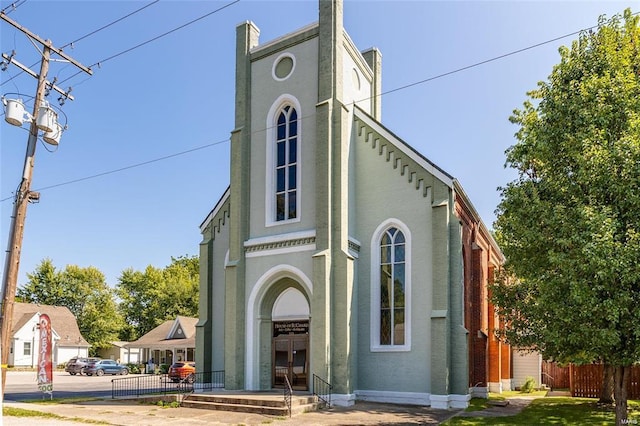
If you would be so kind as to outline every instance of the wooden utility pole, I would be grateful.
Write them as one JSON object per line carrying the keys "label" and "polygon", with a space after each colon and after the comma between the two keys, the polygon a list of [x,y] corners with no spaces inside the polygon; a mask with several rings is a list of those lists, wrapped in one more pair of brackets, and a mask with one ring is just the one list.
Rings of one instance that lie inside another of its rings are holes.
{"label": "wooden utility pole", "polygon": [[[38,81],[30,127],[22,178],[15,195],[7,253],[5,260],[4,273],[2,283],[2,307],[0,319],[1,350],[1,360],[2,400],[4,400],[4,393],[11,342],[12,323],[19,268],[27,206],[34,194],[30,190],[33,172],[35,151],[38,137],[38,128],[36,124],[39,109],[45,97],[45,91],[48,85],[57,91],[61,90],[46,80],[49,67],[50,56],[52,51],[89,74],[93,74],[91,70],[72,59],[61,50],[52,46],[51,40],[44,40],[9,18],[4,13],[0,12],[0,19],[10,24],[22,32],[31,39],[41,44],[43,49],[39,75],[28,71],[30,75],[37,77]],[[17,61],[13,61],[11,56],[8,61],[22,67]],[[68,94],[64,94],[68,99]]]}

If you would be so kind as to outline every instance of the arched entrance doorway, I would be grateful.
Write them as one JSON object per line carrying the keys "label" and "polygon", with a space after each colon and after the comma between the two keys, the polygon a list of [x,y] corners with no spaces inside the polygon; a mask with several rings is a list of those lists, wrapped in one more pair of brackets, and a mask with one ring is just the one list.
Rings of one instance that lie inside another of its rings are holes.
{"label": "arched entrance doorway", "polygon": [[272,316],[272,386],[277,389],[285,386],[286,381],[285,377],[289,379],[290,384],[294,390],[308,390],[309,370],[309,305],[304,295],[297,289],[290,287],[280,294],[273,305]]}

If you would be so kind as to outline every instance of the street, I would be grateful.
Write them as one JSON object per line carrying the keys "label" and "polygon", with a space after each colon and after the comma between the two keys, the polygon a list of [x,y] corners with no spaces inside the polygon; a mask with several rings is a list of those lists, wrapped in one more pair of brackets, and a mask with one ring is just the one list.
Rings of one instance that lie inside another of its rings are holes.
{"label": "street", "polygon": [[[116,378],[132,377],[132,375],[124,376],[114,376],[106,375],[101,377],[95,376],[77,375],[73,376],[66,372],[62,371],[54,371],[53,376],[53,398],[86,397],[107,397],[111,396],[112,380]],[[35,371],[8,371],[4,399],[8,401],[21,401],[39,399],[47,399],[51,396],[42,392],[38,389]]]}

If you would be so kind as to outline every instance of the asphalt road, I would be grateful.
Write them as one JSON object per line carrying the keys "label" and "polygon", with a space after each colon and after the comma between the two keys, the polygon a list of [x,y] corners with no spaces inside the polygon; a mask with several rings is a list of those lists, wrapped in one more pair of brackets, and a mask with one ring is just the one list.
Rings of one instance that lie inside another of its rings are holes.
{"label": "asphalt road", "polygon": [[[55,371],[53,375],[53,398],[86,397],[111,397],[112,381],[115,378],[121,378],[129,376],[114,376],[106,375],[101,377],[95,376],[77,375],[73,376],[63,371]],[[8,371],[5,388],[4,400],[16,401],[20,401],[42,399],[47,399],[51,396],[42,392],[38,389],[35,371]]]}

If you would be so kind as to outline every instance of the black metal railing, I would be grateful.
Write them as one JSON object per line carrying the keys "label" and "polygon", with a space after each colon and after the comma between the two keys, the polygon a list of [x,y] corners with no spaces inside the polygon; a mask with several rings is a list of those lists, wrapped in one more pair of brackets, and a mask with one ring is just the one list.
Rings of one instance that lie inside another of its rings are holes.
{"label": "black metal railing", "polygon": [[180,387],[180,393],[192,393],[196,391],[200,392],[209,391],[216,389],[223,389],[225,386],[225,370],[218,370],[220,371],[204,372],[195,372],[183,379],[178,383]]}
{"label": "black metal railing", "polygon": [[292,397],[293,391],[287,374],[283,377],[285,378],[284,397],[284,401],[287,407],[289,414],[290,419],[292,415]]}
{"label": "black metal railing", "polygon": [[133,397],[145,395],[174,393],[181,394],[193,393],[195,391],[205,391],[224,388],[225,376],[224,371],[194,373],[182,379],[171,379],[167,374],[149,375],[141,375],[112,379],[112,398]]}
{"label": "black metal railing", "polygon": [[325,406],[331,407],[331,403],[332,385],[318,376],[313,373],[313,386],[312,391],[314,396],[316,396],[319,400],[324,402]]}

